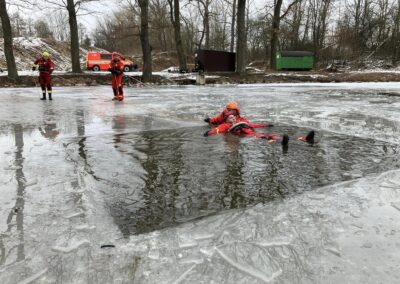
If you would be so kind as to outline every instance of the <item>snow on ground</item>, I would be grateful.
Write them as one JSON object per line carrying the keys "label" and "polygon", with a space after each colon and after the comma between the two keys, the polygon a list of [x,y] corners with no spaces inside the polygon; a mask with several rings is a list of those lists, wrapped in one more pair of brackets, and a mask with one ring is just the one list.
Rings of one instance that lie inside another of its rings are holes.
{"label": "snow on ground", "polygon": [[[400,94],[400,86],[394,83],[372,83],[368,84],[283,84],[200,87],[127,88],[125,103],[110,103],[110,87],[56,88],[53,102],[39,102],[39,89],[0,89],[0,102],[3,107],[0,117],[0,194],[0,283],[368,283],[398,283],[400,278],[400,172],[397,168],[368,175],[361,175],[295,195],[239,209],[228,210],[149,233],[124,237],[105,203],[106,188],[99,187],[101,178],[106,183],[120,165],[131,174],[132,181],[145,179],[147,173],[133,170],[132,159],[148,159],[141,143],[119,144],[126,137],[136,137],[144,130],[146,136],[159,129],[176,133],[180,128],[195,127],[200,139],[204,126],[201,119],[208,114],[217,113],[230,98],[238,101],[244,114],[253,121],[271,121],[276,124],[313,128],[319,132],[328,131],[335,134],[389,143],[386,155],[398,156],[400,127],[400,97],[383,95],[388,92]],[[200,144],[210,144],[218,150],[223,140],[204,138]],[[120,127],[122,118],[131,123],[126,129]],[[116,246],[101,248],[102,244]]]}
{"label": "snow on ground", "polygon": [[[61,42],[49,39],[45,39],[30,37],[18,37],[13,39],[13,44],[14,48],[13,51],[18,71],[19,70],[30,70],[35,59],[40,56],[45,51],[49,52],[55,64],[57,70],[62,71],[71,71],[70,47],[68,42]],[[87,51],[102,51],[99,48],[93,47],[89,50],[81,46],[80,51],[81,58],[80,59],[82,67],[85,63]],[[0,37],[0,68],[6,69],[6,62],[3,50],[3,39]],[[27,71],[20,71],[25,72]]]}

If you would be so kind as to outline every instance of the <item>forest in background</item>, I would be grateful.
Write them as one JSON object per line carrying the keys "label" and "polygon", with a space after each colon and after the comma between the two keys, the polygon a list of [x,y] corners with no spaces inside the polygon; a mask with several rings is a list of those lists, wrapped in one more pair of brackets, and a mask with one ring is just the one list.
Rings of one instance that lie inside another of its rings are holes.
{"label": "forest in background", "polygon": [[[13,37],[33,37],[50,38],[60,41],[75,41],[75,45],[94,46],[111,51],[116,51],[129,55],[143,54],[144,62],[151,61],[151,54],[158,52],[173,52],[178,57],[179,65],[183,70],[187,65],[186,58],[193,55],[198,48],[237,52],[238,73],[242,72],[245,66],[251,62],[257,62],[266,69],[273,69],[276,50],[299,50],[312,51],[316,59],[316,67],[322,67],[332,63],[343,65],[363,66],[367,60],[384,60],[387,67],[396,66],[400,58],[400,0],[273,0],[269,1],[239,0],[125,0],[117,1],[112,12],[99,18],[93,31],[88,31],[79,19],[88,13],[94,13],[93,4],[102,0],[67,0],[63,1],[41,0],[17,0],[23,5],[42,5],[48,12],[46,17],[37,19],[17,11],[9,15]],[[71,25],[74,10],[76,23]],[[0,29],[0,36],[4,36],[4,29]]]}

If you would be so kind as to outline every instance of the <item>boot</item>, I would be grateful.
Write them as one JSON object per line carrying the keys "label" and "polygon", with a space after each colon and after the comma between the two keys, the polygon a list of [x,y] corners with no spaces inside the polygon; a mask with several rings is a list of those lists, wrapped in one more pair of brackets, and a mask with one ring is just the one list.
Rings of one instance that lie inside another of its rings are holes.
{"label": "boot", "polygon": [[119,96],[123,96],[122,97],[124,96],[123,91],[123,89],[121,85],[119,88],[118,86],[118,92]]}
{"label": "boot", "polygon": [[305,138],[306,142],[313,143],[314,141],[315,131],[313,130],[309,132]]}
{"label": "boot", "polygon": [[113,100],[117,100],[117,89],[113,88],[113,92],[114,96],[112,100],[115,101]]}
{"label": "boot", "polygon": [[50,93],[47,95],[49,96],[49,100],[52,100],[52,94]]}
{"label": "boot", "polygon": [[42,97],[40,100],[46,100],[46,93],[44,93],[43,92]]}
{"label": "boot", "polygon": [[289,136],[286,134],[284,134],[282,139],[281,144],[283,146],[287,146],[289,142]]}

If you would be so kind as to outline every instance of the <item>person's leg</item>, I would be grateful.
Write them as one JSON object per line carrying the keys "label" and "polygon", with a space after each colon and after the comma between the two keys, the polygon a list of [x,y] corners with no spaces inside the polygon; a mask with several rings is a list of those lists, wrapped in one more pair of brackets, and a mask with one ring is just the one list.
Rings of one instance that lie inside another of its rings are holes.
{"label": "person's leg", "polygon": [[50,83],[48,83],[47,86],[47,91],[49,98],[49,100],[52,100],[52,87]]}
{"label": "person's leg", "polygon": [[116,100],[118,96],[118,91],[117,87],[118,88],[116,80],[116,76],[112,75],[112,87],[114,96],[113,100]]}
{"label": "person's leg", "polygon": [[40,74],[39,77],[39,81],[41,88],[42,92],[42,96],[41,100],[46,100],[46,82],[45,78],[43,74]]}
{"label": "person's leg", "polygon": [[287,146],[289,142],[289,136],[286,134],[284,134],[281,141],[281,145],[283,146]]}
{"label": "person's leg", "polygon": [[122,81],[123,77],[122,73],[120,76],[119,74],[117,78],[118,88],[118,94],[119,100],[123,100],[124,96],[123,89]]}
{"label": "person's leg", "polygon": [[46,100],[46,85],[44,84],[39,85],[41,86],[42,94],[42,98],[39,100]]}

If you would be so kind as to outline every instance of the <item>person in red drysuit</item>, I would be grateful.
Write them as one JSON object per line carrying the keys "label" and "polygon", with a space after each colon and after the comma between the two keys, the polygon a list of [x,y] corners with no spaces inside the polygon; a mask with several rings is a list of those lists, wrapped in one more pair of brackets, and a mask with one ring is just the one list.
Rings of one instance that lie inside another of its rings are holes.
{"label": "person in red drysuit", "polygon": [[224,110],[217,116],[213,118],[210,118],[208,117],[203,120],[206,122],[214,125],[218,125],[224,123],[230,114],[231,115],[240,116],[240,110],[236,102],[232,101],[230,101],[226,106]]}
{"label": "person in red drysuit", "polygon": [[54,69],[54,64],[51,59],[49,53],[45,51],[44,53],[43,51],[42,57],[39,58],[35,60],[33,65],[32,70],[35,71],[37,66],[40,66],[38,67],[39,73],[39,81],[42,91],[42,96],[41,100],[46,100],[46,90],[47,88],[47,93],[49,97],[49,100],[52,100],[52,94],[51,75]]}
{"label": "person in red drysuit", "polygon": [[[233,101],[230,101],[226,106],[225,108],[220,114],[213,118],[205,118],[204,121],[212,125],[218,125],[226,122],[227,118],[231,115],[233,115],[236,117],[236,121],[239,122],[247,122],[249,125],[249,121],[244,117],[240,116],[240,108],[239,108],[237,103]],[[274,125],[270,124],[263,124],[263,126],[258,126],[261,127],[271,127]]]}
{"label": "person in red drysuit", "polygon": [[269,142],[276,142],[277,140],[281,140],[282,145],[288,145],[289,137],[285,133],[281,138],[281,135],[274,133],[258,133],[254,131],[254,128],[264,128],[270,126],[267,124],[259,124],[251,123],[244,117],[236,116],[231,114],[227,117],[226,122],[220,124],[216,127],[204,133],[205,137],[218,134],[224,134],[231,133],[237,135],[241,135],[245,136],[258,138],[265,139]]}
{"label": "person in red drysuit", "polygon": [[252,136],[255,134],[254,128],[261,128],[268,127],[268,124],[259,124],[251,123],[244,117],[236,116],[232,114],[227,117],[226,121],[220,124],[216,127],[204,133],[204,136],[208,136],[218,134],[224,134],[229,132],[233,134],[239,135]]}
{"label": "person in red drysuit", "polygon": [[109,69],[107,69],[111,72],[112,76],[112,85],[114,96],[113,100],[117,100],[121,101],[124,99],[123,88],[122,80],[123,78],[123,70],[124,66],[119,55],[118,54],[114,54],[114,59],[110,62]]}

